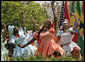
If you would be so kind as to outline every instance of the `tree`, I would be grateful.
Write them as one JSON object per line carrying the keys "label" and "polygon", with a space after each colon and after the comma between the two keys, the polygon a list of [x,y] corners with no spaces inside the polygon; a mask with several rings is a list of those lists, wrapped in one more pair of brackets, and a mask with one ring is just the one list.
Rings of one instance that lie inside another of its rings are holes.
{"label": "tree", "polygon": [[34,18],[32,19],[36,20],[36,24],[38,24],[39,28],[47,18],[48,17],[46,9],[41,5],[38,3],[36,3],[32,1],[1,1],[1,23],[4,23],[14,25],[18,27],[18,29],[21,25],[21,22],[22,18],[20,13],[23,9],[24,13],[24,18],[25,22],[24,23],[28,31],[29,30],[33,28],[32,25],[33,27],[31,20],[30,22],[30,18]]}

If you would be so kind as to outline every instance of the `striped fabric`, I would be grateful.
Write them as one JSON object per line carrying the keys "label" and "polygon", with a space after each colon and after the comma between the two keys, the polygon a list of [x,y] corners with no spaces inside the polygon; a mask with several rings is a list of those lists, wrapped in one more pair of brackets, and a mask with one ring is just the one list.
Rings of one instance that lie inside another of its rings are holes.
{"label": "striped fabric", "polygon": [[64,20],[64,2],[63,0],[62,9],[61,7],[61,12],[59,24],[58,25],[60,30],[60,26],[61,27]]}

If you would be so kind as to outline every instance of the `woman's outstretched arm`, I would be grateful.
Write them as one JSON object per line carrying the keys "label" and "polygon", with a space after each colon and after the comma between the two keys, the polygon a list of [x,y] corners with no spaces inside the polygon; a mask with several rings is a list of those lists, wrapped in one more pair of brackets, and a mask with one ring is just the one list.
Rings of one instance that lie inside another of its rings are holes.
{"label": "woman's outstretched arm", "polygon": [[23,48],[30,44],[36,40],[34,37],[33,39],[28,42],[24,45],[20,44],[17,45],[22,48]]}

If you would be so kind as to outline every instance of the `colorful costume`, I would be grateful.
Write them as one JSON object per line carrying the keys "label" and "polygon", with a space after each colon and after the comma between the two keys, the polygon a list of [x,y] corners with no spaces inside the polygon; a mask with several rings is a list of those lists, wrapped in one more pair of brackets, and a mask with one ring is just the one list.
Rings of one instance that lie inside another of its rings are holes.
{"label": "colorful costume", "polygon": [[[13,55],[11,56],[16,57],[26,56],[24,55],[26,54],[30,55],[31,53],[34,54],[34,51],[37,49],[31,45],[28,45],[28,46],[24,48],[20,48],[17,44],[21,44],[19,43],[24,44],[28,43],[26,42],[30,40],[31,40],[32,36],[28,35],[32,33],[31,31],[30,33],[26,35],[22,34],[23,33],[22,29],[21,32],[19,29],[19,36],[16,38],[13,34],[9,42],[10,44],[10,42],[15,44],[17,46],[14,48]],[[27,38],[28,38],[28,39],[27,40]]]}
{"label": "colorful costume", "polygon": [[80,48],[77,44],[72,41],[72,36],[71,32],[75,32],[73,31],[73,27],[70,27],[66,33],[65,31],[65,33],[61,30],[58,31],[57,36],[61,36],[61,40],[58,44],[62,46],[62,47],[65,51],[67,55],[71,55],[71,51],[72,52],[74,47],[78,47],[80,50]]}
{"label": "colorful costume", "polygon": [[44,55],[44,57],[50,56],[51,55],[56,51],[60,52],[61,56],[62,55],[65,53],[63,49],[57,44],[54,38],[56,37],[54,35],[55,31],[53,27],[52,28],[51,26],[49,30],[45,32],[41,32],[40,35],[39,39],[38,36],[37,38],[38,32],[37,32],[33,35],[35,39],[36,38],[39,44],[38,53],[39,51],[39,53]]}

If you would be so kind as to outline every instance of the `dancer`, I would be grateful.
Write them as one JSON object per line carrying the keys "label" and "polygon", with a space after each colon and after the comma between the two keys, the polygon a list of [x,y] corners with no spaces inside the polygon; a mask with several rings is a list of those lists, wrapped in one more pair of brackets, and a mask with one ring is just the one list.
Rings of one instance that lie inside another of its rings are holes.
{"label": "dancer", "polygon": [[[29,33],[24,36],[23,36],[24,34],[22,36],[20,34],[22,34],[22,33],[20,33],[20,31],[18,31],[18,29],[16,29],[16,27],[14,28],[14,36],[16,36],[15,42],[16,42],[16,48],[14,49],[13,55],[14,57],[21,57],[21,56],[25,56],[25,55],[27,53],[29,56],[32,53],[32,54],[35,54],[35,52],[37,48],[34,47],[33,45],[28,45],[27,47],[24,48],[21,48],[17,46],[19,43],[23,44],[23,45],[27,43],[27,41],[30,41],[32,38],[33,37],[33,34],[35,30],[35,23],[32,21],[33,22],[33,30],[30,31]],[[25,33],[23,32],[23,33]]]}
{"label": "dancer", "polygon": [[1,61],[7,61],[8,51],[5,46],[6,43],[7,45],[7,38],[6,33],[7,29],[6,31],[6,25],[4,24],[2,24],[2,25],[1,29],[2,27],[1,34]]}
{"label": "dancer", "polygon": [[74,32],[78,26],[79,22],[78,24],[78,20],[75,15],[75,14],[72,13],[72,14],[75,18],[76,24],[76,26],[73,26],[73,27],[69,25],[68,24],[68,20],[66,18],[65,21],[63,23],[62,29],[58,31],[57,36],[57,43],[62,46],[62,47],[65,51],[67,55],[71,55],[72,54],[74,58],[81,58],[80,49],[81,49],[77,44],[72,41],[72,36]]}
{"label": "dancer", "polygon": [[40,31],[39,31],[35,33],[34,32],[33,39],[31,41],[27,42],[28,43],[24,45],[20,44],[18,46],[22,48],[26,47],[28,45],[34,41],[36,40],[39,42],[37,43],[41,43],[40,44],[38,48],[38,52],[43,55],[45,56],[43,57],[50,57],[51,55],[56,53],[56,55],[59,51],[60,55],[63,55],[65,53],[63,49],[58,45],[54,39],[55,36],[54,35],[55,31],[53,27],[53,23],[48,19],[47,19],[44,24],[41,28]]}

